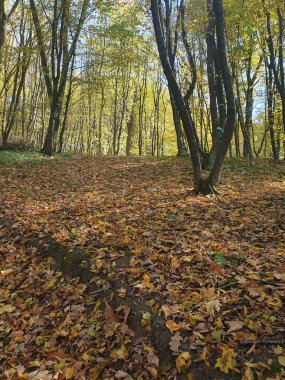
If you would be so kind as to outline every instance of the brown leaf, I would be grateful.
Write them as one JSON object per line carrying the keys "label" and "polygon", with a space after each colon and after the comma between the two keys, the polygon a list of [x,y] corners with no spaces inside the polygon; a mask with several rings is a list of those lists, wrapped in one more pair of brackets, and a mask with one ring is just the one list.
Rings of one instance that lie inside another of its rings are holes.
{"label": "brown leaf", "polygon": [[172,335],[169,345],[172,352],[177,354],[179,351],[179,349],[181,342],[184,339],[180,336],[182,335],[178,332],[177,331],[173,337]]}
{"label": "brown leaf", "polygon": [[119,320],[115,312],[115,310],[106,303],[106,307],[104,313],[105,318],[106,320],[106,324],[117,323],[119,322]]}
{"label": "brown leaf", "polygon": [[225,321],[224,324],[229,328],[227,332],[228,333],[238,331],[242,329],[243,327],[243,323],[241,321],[237,320],[233,321]]}

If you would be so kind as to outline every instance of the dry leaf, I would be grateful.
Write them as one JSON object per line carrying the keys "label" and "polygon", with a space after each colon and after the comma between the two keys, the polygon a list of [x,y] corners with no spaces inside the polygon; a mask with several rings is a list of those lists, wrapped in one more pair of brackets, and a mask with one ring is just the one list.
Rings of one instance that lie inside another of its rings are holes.
{"label": "dry leaf", "polygon": [[242,378],[242,380],[254,380],[254,374],[252,370],[250,369],[252,368],[247,367],[245,372]]}
{"label": "dry leaf", "polygon": [[70,367],[66,369],[65,376],[66,380],[71,379],[73,377],[74,373],[74,368]]}
{"label": "dry leaf", "polygon": [[283,351],[283,348],[282,347],[278,345],[278,346],[273,349],[274,353],[277,355],[281,355]]}
{"label": "dry leaf", "polygon": [[237,356],[237,352],[236,354],[233,349],[227,348],[226,348],[222,351],[222,355],[221,357],[217,359],[216,363],[215,368],[220,368],[222,372],[227,373],[232,369],[235,367],[236,363],[235,357]]}
{"label": "dry leaf", "polygon": [[172,352],[177,354],[179,350],[179,345],[180,347],[181,342],[183,339],[179,332],[176,332],[174,336],[171,337],[169,345]]}
{"label": "dry leaf", "polygon": [[279,356],[278,358],[278,362],[281,366],[285,367],[285,356]]}
{"label": "dry leaf", "polygon": [[183,352],[177,357],[176,362],[176,367],[179,374],[185,373],[187,369],[188,369],[192,362],[191,356],[190,356],[189,352]]}
{"label": "dry leaf", "polygon": [[6,305],[0,304],[0,315],[6,312],[8,313],[13,312],[14,308],[15,309],[12,305],[8,304]]}
{"label": "dry leaf", "polygon": [[184,325],[180,325],[171,320],[167,320],[166,323],[167,328],[172,332],[175,331],[181,330],[185,330],[189,331],[192,329],[189,327]]}
{"label": "dry leaf", "polygon": [[120,348],[115,350],[111,351],[110,357],[113,359],[127,359],[129,355],[128,351],[127,350],[125,345],[123,343]]}
{"label": "dry leaf", "polygon": [[228,328],[227,334],[228,333],[229,333],[241,330],[243,327],[243,323],[240,321],[236,320],[234,321],[225,321],[224,323]]}
{"label": "dry leaf", "polygon": [[110,324],[114,322],[118,323],[119,321],[118,317],[117,317],[115,312],[113,308],[111,307],[106,303],[106,307],[104,313],[105,318],[106,320],[106,324]]}

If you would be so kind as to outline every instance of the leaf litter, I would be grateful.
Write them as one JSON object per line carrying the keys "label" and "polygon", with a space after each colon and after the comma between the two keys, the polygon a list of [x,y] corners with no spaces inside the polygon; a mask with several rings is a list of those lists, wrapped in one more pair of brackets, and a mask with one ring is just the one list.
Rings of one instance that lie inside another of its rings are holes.
{"label": "leaf litter", "polygon": [[189,188],[188,159],[106,158],[74,157],[47,163],[1,167],[1,192],[0,237],[1,241],[0,304],[0,366],[3,379],[186,379],[284,379],[284,301],[285,287],[284,232],[278,223],[281,215],[276,215],[276,204],[284,205],[284,183],[273,179],[284,174],[284,167],[265,162],[254,173],[242,162],[230,164],[221,185],[223,204],[215,196],[195,197]]}

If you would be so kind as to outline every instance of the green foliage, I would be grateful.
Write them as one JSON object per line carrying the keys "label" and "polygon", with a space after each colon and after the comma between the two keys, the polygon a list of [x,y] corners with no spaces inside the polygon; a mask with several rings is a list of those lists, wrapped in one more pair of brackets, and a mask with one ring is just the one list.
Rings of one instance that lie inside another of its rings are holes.
{"label": "green foliage", "polygon": [[20,163],[31,164],[42,161],[47,161],[51,159],[39,153],[35,152],[28,152],[10,151],[0,150],[0,165],[5,165],[16,164]]}

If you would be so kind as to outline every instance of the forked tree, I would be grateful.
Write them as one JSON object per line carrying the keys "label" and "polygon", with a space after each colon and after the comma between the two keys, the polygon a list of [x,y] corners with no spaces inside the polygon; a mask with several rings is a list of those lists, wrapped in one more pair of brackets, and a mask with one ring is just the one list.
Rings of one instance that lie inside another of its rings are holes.
{"label": "forked tree", "polygon": [[188,144],[192,161],[194,188],[195,192],[206,194],[214,192],[216,186],[219,182],[224,161],[233,135],[235,124],[235,103],[232,79],[228,63],[225,35],[225,25],[224,12],[222,0],[213,0],[211,6],[215,21],[215,36],[217,55],[221,72],[222,83],[225,94],[226,106],[226,118],[221,138],[217,139],[217,150],[211,170],[206,178],[203,175],[202,164],[202,160],[199,143],[196,130],[189,107],[183,96],[171,64],[164,36],[165,32],[162,20],[163,20],[162,13],[165,7],[165,1],[159,0],[151,0],[151,10],[153,23],[159,55],[162,67],[165,75],[167,79],[169,88],[173,95],[181,119]]}

